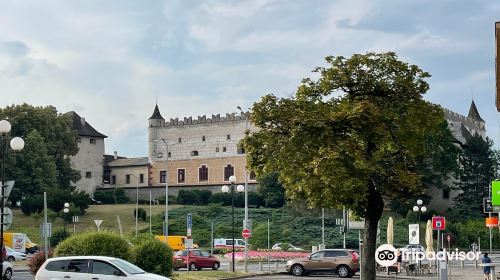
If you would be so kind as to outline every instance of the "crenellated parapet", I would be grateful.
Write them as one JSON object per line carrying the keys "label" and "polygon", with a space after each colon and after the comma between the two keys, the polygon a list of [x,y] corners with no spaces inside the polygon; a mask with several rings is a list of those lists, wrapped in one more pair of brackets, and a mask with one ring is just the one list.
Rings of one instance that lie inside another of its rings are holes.
{"label": "crenellated parapet", "polygon": [[445,112],[445,117],[448,121],[461,123],[465,126],[472,129],[477,130],[483,130],[484,128],[484,123],[470,118],[452,111],[448,109],[444,108],[443,107],[444,114]]}
{"label": "crenellated parapet", "polygon": [[211,118],[209,118],[205,115],[196,117],[198,119],[194,119],[191,117],[184,117],[183,121],[178,118],[171,118],[169,122],[165,122],[165,126],[176,126],[193,125],[209,123],[229,122],[246,120],[246,116],[242,114],[230,113],[226,113],[226,117],[221,117],[221,114],[213,115],[213,113]]}

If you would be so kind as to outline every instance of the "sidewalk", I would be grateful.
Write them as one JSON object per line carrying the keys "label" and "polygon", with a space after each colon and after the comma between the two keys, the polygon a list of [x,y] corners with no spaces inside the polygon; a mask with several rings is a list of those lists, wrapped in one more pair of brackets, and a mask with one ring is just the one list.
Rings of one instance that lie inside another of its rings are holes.
{"label": "sidewalk", "polygon": [[[466,267],[462,268],[458,267],[451,267],[451,276],[447,279],[452,280],[482,280],[484,279],[482,271],[482,268]],[[389,275],[385,272],[381,273],[378,273],[377,276],[386,278],[405,279],[418,279],[422,280],[431,279],[438,279],[436,275],[428,275],[410,276],[406,276],[406,274],[402,274],[396,275],[392,273]],[[498,272],[495,273],[498,275]]]}

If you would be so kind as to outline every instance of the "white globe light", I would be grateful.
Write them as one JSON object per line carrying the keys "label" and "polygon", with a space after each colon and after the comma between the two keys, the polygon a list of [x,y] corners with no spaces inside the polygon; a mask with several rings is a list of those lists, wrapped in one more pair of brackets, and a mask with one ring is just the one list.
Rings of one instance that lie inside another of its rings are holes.
{"label": "white globe light", "polygon": [[227,185],[223,185],[221,189],[223,193],[228,193],[229,191],[229,187]]}
{"label": "white globe light", "polygon": [[67,203],[64,203],[64,207],[67,207],[65,208],[69,207],[69,203],[65,202]]}
{"label": "white globe light", "polygon": [[427,209],[424,205],[421,209],[422,212],[426,212],[427,210]]}
{"label": "white globe light", "polygon": [[245,189],[243,185],[238,185],[237,188],[238,193],[239,192],[243,192]]}
{"label": "white globe light", "polygon": [[418,206],[414,206],[413,209],[413,211],[417,212],[418,210],[419,212],[419,207]]}
{"label": "white globe light", "polygon": [[14,137],[10,142],[10,145],[13,150],[18,151],[22,150],[24,148],[25,144],[24,140],[22,138],[18,137]]}
{"label": "white globe light", "polygon": [[236,181],[236,177],[233,175],[229,177],[229,181],[232,183],[235,183]]}
{"label": "white globe light", "polygon": [[418,199],[417,202],[418,205],[422,205],[423,203],[424,202],[420,199]]}
{"label": "white globe light", "polygon": [[11,123],[6,120],[0,120],[0,133],[6,133],[10,132],[11,128]]}
{"label": "white globe light", "polygon": [[69,213],[69,209],[67,208],[65,208],[63,209],[64,213]]}

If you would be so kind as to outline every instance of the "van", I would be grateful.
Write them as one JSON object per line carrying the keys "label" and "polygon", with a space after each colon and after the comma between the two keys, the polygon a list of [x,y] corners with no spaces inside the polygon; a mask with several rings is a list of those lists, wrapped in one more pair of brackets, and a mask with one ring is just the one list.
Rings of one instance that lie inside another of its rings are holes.
{"label": "van", "polygon": [[156,235],[155,238],[167,244],[173,251],[183,250],[187,247],[185,245],[186,243],[186,236],[176,236],[170,235],[166,236],[160,235]]}
{"label": "van", "polygon": [[[217,248],[232,248],[233,244],[233,239],[220,238],[218,239],[214,239],[214,247]],[[234,247],[239,249],[243,249],[245,246],[245,241],[242,239],[234,239]]]}
{"label": "van", "polygon": [[5,245],[12,248],[13,249],[18,252],[25,253],[35,253],[38,249],[37,244],[33,243],[25,233],[4,232],[4,245]]}

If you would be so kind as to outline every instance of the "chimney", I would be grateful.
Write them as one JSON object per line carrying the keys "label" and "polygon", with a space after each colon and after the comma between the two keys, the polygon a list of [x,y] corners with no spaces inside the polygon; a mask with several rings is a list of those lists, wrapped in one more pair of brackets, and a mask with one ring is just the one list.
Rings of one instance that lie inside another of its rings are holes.
{"label": "chimney", "polygon": [[83,128],[85,125],[85,118],[81,117],[81,124]]}
{"label": "chimney", "polygon": [[117,160],[118,156],[118,155],[117,151],[114,151],[114,160]]}

